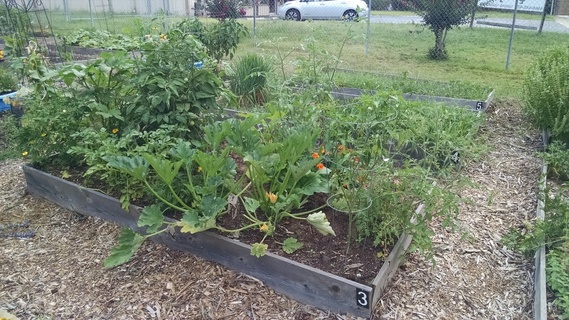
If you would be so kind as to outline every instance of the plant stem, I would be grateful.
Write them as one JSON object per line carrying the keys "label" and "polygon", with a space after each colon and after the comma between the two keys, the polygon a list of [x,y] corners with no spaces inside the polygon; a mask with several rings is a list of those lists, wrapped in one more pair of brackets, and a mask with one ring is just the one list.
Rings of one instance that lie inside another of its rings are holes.
{"label": "plant stem", "polygon": [[154,196],[155,196],[161,201],[172,208],[185,213],[186,209],[182,207],[180,207],[170,202],[159,195],[150,185],[145,178],[143,181],[146,186]]}

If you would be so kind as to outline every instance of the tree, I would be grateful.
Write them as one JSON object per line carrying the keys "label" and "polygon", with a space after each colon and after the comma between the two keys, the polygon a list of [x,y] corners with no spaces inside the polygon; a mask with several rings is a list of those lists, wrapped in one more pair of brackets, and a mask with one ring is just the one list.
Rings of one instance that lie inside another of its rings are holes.
{"label": "tree", "polygon": [[409,3],[415,12],[423,18],[423,23],[429,27],[433,32],[435,36],[435,46],[429,50],[429,55],[431,59],[440,60],[448,59],[448,55],[445,47],[445,43],[447,32],[452,28],[468,22],[468,16],[477,7],[477,0],[415,0]]}

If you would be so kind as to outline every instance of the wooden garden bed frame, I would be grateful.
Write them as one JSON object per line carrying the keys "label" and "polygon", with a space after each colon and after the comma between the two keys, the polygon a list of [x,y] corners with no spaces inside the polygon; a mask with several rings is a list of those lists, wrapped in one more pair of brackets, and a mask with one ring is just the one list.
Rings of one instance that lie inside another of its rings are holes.
{"label": "wooden garden bed frame", "polygon": [[[424,101],[441,103],[452,106],[465,107],[478,112],[485,112],[493,100],[495,91],[493,89],[486,98],[485,100],[475,100],[445,97],[403,93],[402,95],[405,100],[414,101]],[[351,99],[356,98],[364,94],[376,94],[376,91],[372,90],[364,90],[353,88],[345,88],[342,87],[338,88],[334,88],[331,93],[335,98],[342,99]]]}
{"label": "wooden garden bed frame", "polygon": [[[350,314],[360,317],[369,318],[372,314],[373,310],[403,259],[412,239],[410,234],[403,232],[371,284],[361,284],[270,253],[258,259],[250,254],[251,247],[241,242],[207,231],[195,234],[181,233],[178,228],[172,233],[163,233],[149,238],[155,242],[176,250],[180,250],[222,265],[232,270],[244,273],[260,280],[266,285],[274,290],[302,303],[335,313]],[[36,169],[24,164],[23,169],[29,192],[65,208],[84,215],[100,218],[123,227],[127,227],[144,234],[144,229],[136,226],[142,208],[131,205],[128,211],[122,209],[119,200]],[[415,210],[415,215],[424,214],[424,208],[422,204]]]}
{"label": "wooden garden bed frame", "polygon": [[[534,258],[535,269],[534,280],[534,320],[547,320],[547,304],[546,253],[545,244],[542,244],[536,251]],[[536,211],[536,216],[538,220],[544,220],[545,216],[544,210],[545,208],[544,198],[544,194],[546,190],[547,168],[547,164],[544,159],[542,166],[541,176],[539,188],[539,194]],[[546,130],[542,132],[543,151],[547,150],[547,146],[551,137],[549,132]]]}

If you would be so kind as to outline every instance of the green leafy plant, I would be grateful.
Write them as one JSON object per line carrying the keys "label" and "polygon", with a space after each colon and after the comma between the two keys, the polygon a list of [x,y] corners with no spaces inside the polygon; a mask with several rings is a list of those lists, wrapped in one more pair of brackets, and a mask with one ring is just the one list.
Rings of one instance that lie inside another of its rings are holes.
{"label": "green leafy plant", "polygon": [[45,98],[49,95],[57,95],[58,90],[55,86],[55,77],[58,72],[53,69],[51,64],[35,41],[30,41],[26,49],[30,53],[25,56],[16,56],[12,58],[10,67],[14,70],[18,79],[20,79],[22,84],[28,87],[39,95]]}
{"label": "green leafy plant", "polygon": [[557,179],[564,181],[569,180],[569,151],[565,143],[560,141],[554,141],[547,146],[547,152],[539,153],[538,156],[546,161],[548,172],[547,171],[548,176]]}
{"label": "green leafy plant", "polygon": [[66,168],[73,166],[80,161],[78,158],[67,153],[68,149],[73,146],[78,144],[79,142],[72,134],[80,130],[85,126],[83,119],[84,112],[83,105],[79,103],[72,97],[53,97],[49,99],[41,99],[39,96],[26,100],[26,111],[21,119],[21,129],[18,133],[19,148],[24,158],[36,166],[42,168],[48,165],[53,167]]}
{"label": "green leafy plant", "polygon": [[18,147],[18,134],[20,129],[18,119],[17,121],[16,117],[10,114],[4,114],[0,113],[0,162],[10,158],[18,158],[21,152]]}
{"label": "green leafy plant", "polygon": [[[326,172],[317,169],[319,160],[310,156],[315,143],[318,131],[316,127],[307,124],[294,126],[282,121],[283,117],[277,113],[268,115],[247,115],[244,121],[229,120],[222,129],[215,132],[223,132],[217,140],[223,139],[226,148],[231,148],[237,155],[241,156],[246,167],[245,174],[250,181],[250,189],[243,193],[242,201],[248,214],[253,221],[264,220],[266,224],[266,234],[263,240],[273,232],[275,227],[284,219],[292,219],[303,220],[309,223],[323,234],[334,234],[323,212],[318,212],[321,208],[306,211],[301,209],[306,202],[308,197],[316,193],[328,191]],[[266,245],[262,241],[253,246],[256,255],[262,255],[266,250]],[[263,220],[257,216],[258,212],[263,214]]]}
{"label": "green leafy plant", "polygon": [[250,54],[240,58],[235,62],[234,66],[227,71],[230,83],[230,89],[238,98],[240,105],[246,107],[252,105],[262,105],[267,100],[268,90],[268,78],[273,69],[272,64],[260,55]]}
{"label": "green leafy plant", "polygon": [[513,249],[521,251],[527,257],[532,257],[538,248],[544,243],[546,247],[546,261],[547,283],[548,287],[554,292],[555,296],[554,304],[560,308],[563,317],[569,317],[569,261],[568,257],[569,249],[569,204],[567,196],[568,187],[564,187],[556,191],[545,190],[544,197],[540,200],[544,201],[544,220],[539,220],[534,223],[527,222],[521,229],[512,229],[502,240],[507,246]]}
{"label": "green leafy plant", "polygon": [[[450,188],[435,184],[430,172],[419,166],[409,166],[402,168],[394,161],[385,161],[381,167],[377,168],[369,178],[369,192],[374,195],[370,209],[363,212],[355,217],[358,241],[371,241],[373,245],[388,248],[396,242],[403,231],[413,235],[412,250],[416,250],[428,257],[432,257],[433,252],[432,239],[433,232],[428,224],[434,219],[442,221],[444,227],[452,227],[458,213],[458,207],[459,199]],[[416,208],[422,203],[422,214],[416,214]],[[386,256],[387,252],[378,252],[378,256]]]}
{"label": "green leafy plant", "polygon": [[[128,236],[120,237],[118,245],[113,251],[105,263],[105,267],[112,267],[128,261],[138,248],[140,242],[149,237],[168,230],[173,227],[180,227],[182,232],[195,233],[210,229],[216,229],[226,232],[235,232],[249,228],[263,226],[263,221],[253,221],[248,225],[235,230],[228,230],[216,224],[216,219],[227,210],[229,194],[235,194],[240,183],[234,179],[235,173],[235,161],[229,157],[229,148],[221,154],[206,153],[191,147],[190,143],[180,142],[171,149],[168,156],[157,154],[146,153],[129,157],[123,156],[110,156],[105,158],[110,166],[119,170],[142,182],[146,188],[156,199],[160,201],[160,205],[146,206],[142,212],[138,222],[139,227],[146,227],[147,234],[142,237],[129,231]],[[171,198],[164,197],[151,183],[149,179],[152,172],[163,182]],[[164,206],[169,209],[181,212],[184,216],[178,221],[166,221],[164,217]],[[182,183],[176,184],[177,179],[183,179]]]}
{"label": "green leafy plant", "polygon": [[101,127],[110,130],[116,128],[123,132],[129,127],[133,126],[136,119],[130,110],[135,91],[129,86],[129,82],[136,74],[134,61],[124,52],[109,53],[102,53],[98,59],[86,65],[80,64],[69,65],[59,70],[56,77],[67,86],[68,94],[78,97],[85,103],[85,108],[89,111],[88,116],[93,127]]}
{"label": "green leafy plant", "polygon": [[70,33],[58,36],[62,42],[71,46],[78,46],[86,48],[98,48],[108,50],[130,51],[139,49],[141,47],[143,38],[135,38],[119,33],[115,34],[105,30],[92,30],[94,31],[80,29]]}
{"label": "green leafy plant", "polygon": [[196,135],[204,125],[207,117],[214,117],[222,111],[217,98],[223,95],[222,81],[207,65],[203,68],[195,68],[193,63],[206,60],[202,45],[193,36],[186,34],[178,29],[171,29],[164,40],[147,42],[143,48],[144,60],[139,61],[138,72],[131,81],[134,89],[138,94],[135,98],[129,111],[135,119],[128,119],[131,123],[136,119],[144,129],[151,130],[165,124],[174,124],[190,128]]}
{"label": "green leafy plant", "polygon": [[[72,135],[81,143],[70,148],[68,153],[81,158],[88,168],[83,174],[85,186],[90,186],[92,182],[105,181],[105,187],[104,192],[108,194],[120,194],[120,202],[126,211],[133,200],[148,200],[151,195],[147,193],[144,185],[121,171],[107,165],[106,158],[117,156],[133,156],[145,153],[160,154],[166,154],[182,140],[177,137],[186,135],[186,129],[172,126],[163,126],[154,131],[145,131],[131,130],[123,133],[117,128],[102,128],[98,130],[88,127]],[[148,180],[154,188],[160,190],[161,186],[157,183],[155,177],[149,175]]]}
{"label": "green leafy plant", "polygon": [[569,141],[569,61],[569,46],[553,48],[538,58],[536,62],[528,69],[523,90],[524,98],[523,110],[530,122],[539,129],[544,130],[550,130],[552,137],[560,139],[564,141]]}
{"label": "green leafy plant", "polygon": [[3,94],[13,92],[17,90],[18,89],[17,82],[15,76],[11,71],[6,69],[7,68],[0,67],[0,94]]}

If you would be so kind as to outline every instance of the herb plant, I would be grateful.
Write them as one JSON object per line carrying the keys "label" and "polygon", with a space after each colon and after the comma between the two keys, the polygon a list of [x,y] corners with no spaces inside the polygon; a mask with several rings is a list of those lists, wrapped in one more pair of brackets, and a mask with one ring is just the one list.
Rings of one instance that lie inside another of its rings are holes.
{"label": "herb plant", "polygon": [[528,70],[524,84],[523,97],[524,102],[523,109],[530,122],[537,128],[541,130],[550,130],[552,137],[565,141],[569,141],[569,48],[566,46],[552,49],[540,56],[537,60]]}

